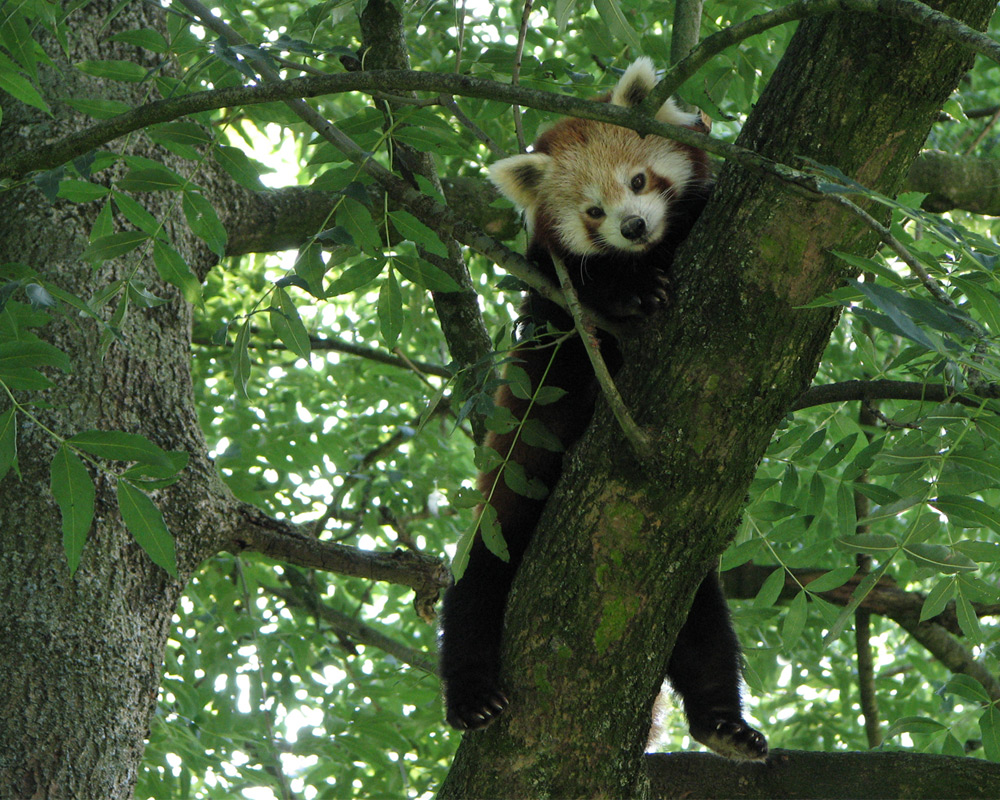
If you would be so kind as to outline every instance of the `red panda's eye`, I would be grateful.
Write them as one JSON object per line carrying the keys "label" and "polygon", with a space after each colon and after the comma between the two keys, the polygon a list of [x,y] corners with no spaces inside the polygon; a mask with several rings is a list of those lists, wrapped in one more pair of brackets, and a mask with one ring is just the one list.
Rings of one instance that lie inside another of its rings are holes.
{"label": "red panda's eye", "polygon": [[637,193],[642,191],[645,187],[646,183],[646,178],[644,173],[639,173],[631,178],[630,185],[633,191]]}
{"label": "red panda's eye", "polygon": [[600,207],[596,206],[591,206],[586,210],[586,214],[593,219],[600,219],[605,216],[605,212]]}

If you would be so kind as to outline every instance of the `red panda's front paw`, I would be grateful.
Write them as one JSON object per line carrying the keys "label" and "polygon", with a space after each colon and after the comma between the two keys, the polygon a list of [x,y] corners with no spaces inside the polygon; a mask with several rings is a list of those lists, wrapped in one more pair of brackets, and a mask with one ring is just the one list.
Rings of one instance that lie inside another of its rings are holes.
{"label": "red panda's front paw", "polygon": [[609,304],[608,311],[614,317],[625,319],[651,315],[664,308],[670,304],[669,281],[663,272],[657,270],[650,278],[649,283],[637,291]]}
{"label": "red panda's front paw", "polygon": [[507,708],[509,701],[496,684],[480,675],[452,678],[447,682],[445,691],[446,719],[451,726],[459,730],[475,730],[487,727]]}

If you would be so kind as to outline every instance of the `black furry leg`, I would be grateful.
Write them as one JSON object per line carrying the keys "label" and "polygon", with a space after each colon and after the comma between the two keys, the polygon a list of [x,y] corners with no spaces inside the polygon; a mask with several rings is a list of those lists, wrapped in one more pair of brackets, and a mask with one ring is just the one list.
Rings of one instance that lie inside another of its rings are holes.
{"label": "black furry leg", "polygon": [[682,698],[692,737],[719,754],[732,758],[758,760],[766,757],[768,750],[766,738],[743,719],[740,691],[740,652],[739,643],[731,623],[728,607],[716,573],[713,569],[704,579],[696,594],[687,620],[679,633],[668,667],[667,675],[674,689]]}
{"label": "black furry leg", "polygon": [[517,565],[506,563],[488,551],[477,535],[464,576],[446,591],[443,605],[440,665],[444,688],[447,722],[459,730],[472,730],[488,726],[509,703],[499,684],[500,645],[507,594]]}

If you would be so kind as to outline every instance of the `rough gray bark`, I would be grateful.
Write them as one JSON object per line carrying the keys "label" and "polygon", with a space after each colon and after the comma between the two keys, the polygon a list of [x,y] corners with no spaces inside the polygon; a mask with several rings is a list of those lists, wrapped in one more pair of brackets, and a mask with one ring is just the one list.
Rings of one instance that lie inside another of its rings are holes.
{"label": "rough gray bark", "polygon": [[[164,448],[189,451],[192,463],[178,484],[156,495],[169,527],[178,534],[179,579],[172,579],[141,551],[120,521],[112,479],[97,475],[97,514],[78,572],[71,579],[63,552],[59,513],[49,493],[49,462],[55,450],[51,437],[21,416],[18,440],[21,481],[11,471],[0,485],[0,592],[5,609],[0,619],[0,798],[70,798],[112,800],[131,796],[159,683],[163,649],[173,609],[187,574],[208,554],[217,551],[228,499],[209,462],[192,403],[189,370],[190,308],[150,270],[141,275],[152,292],[173,301],[144,313],[132,314],[125,327],[126,343],[115,343],[101,360],[97,327],[66,314],[44,329],[45,339],[70,355],[75,370],[43,395],[49,406],[32,409],[47,427],[63,437],[90,428],[138,431]],[[0,194],[0,262],[24,262],[84,298],[130,269],[131,262],[109,262],[96,271],[79,259],[98,208],[57,201],[51,205],[32,183]],[[114,45],[97,45],[117,29],[159,26],[154,7],[139,3],[128,5],[102,33],[101,27],[112,3],[90,5],[78,14],[70,61],[109,55]],[[87,121],[62,104],[54,105],[55,119],[5,99],[0,151],[8,152],[60,136]],[[131,84],[103,85],[64,65],[61,48],[52,41],[48,50],[58,67],[41,71],[50,97],[110,96],[138,103],[148,88]],[[203,247],[182,230],[176,242],[192,263],[208,268]],[[167,221],[172,197],[149,197],[149,211]],[[114,57],[136,59],[137,50],[121,45]],[[10,407],[5,395],[0,408]]]}
{"label": "rough gray bark", "polygon": [[[665,670],[666,657],[698,582],[730,536],[757,462],[778,422],[810,381],[836,319],[835,311],[796,308],[837,285],[845,274],[828,249],[871,253],[875,238],[841,210],[730,164],[723,172],[712,201],[679,258],[676,304],[666,318],[626,344],[626,362],[618,381],[623,397],[657,441],[654,463],[636,464],[605,408],[572,454],[517,578],[508,610],[503,673],[512,707],[483,733],[466,735],[440,797],[509,796],[642,797],[650,791],[642,759],[650,708]],[[744,128],[739,144],[786,163],[802,155],[833,166],[880,191],[894,194],[923,141],[932,120],[972,58],[958,47],[901,22],[840,13],[803,21],[779,67]],[[941,4],[941,9],[976,26],[984,25],[994,3],[961,1]]]}

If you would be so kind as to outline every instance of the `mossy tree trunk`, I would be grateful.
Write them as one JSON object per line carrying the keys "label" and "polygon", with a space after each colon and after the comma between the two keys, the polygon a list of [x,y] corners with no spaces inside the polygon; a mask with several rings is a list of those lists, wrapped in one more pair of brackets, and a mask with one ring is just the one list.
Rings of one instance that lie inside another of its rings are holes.
{"label": "mossy tree trunk", "polygon": [[[512,701],[510,711],[483,733],[467,734],[440,797],[641,797],[650,791],[642,757],[652,703],[665,671],[666,658],[696,587],[730,538],[760,456],[787,409],[811,381],[838,314],[832,309],[800,309],[801,305],[836,287],[848,273],[830,248],[869,255],[877,239],[847,211],[774,180],[727,164],[706,214],[679,255],[674,277],[677,299],[667,314],[626,345],[626,366],[616,380],[638,422],[656,438],[654,463],[638,464],[607,409],[600,408],[587,434],[567,459],[567,471],[552,497],[515,585],[507,617],[503,676]],[[804,21],[740,136],[740,144],[784,163],[799,164],[802,156],[836,167],[870,187],[891,195],[899,187],[937,112],[972,60],[961,47],[905,23],[869,15],[837,13]],[[996,6],[988,0],[957,0],[936,4],[943,11],[981,29]]]}

